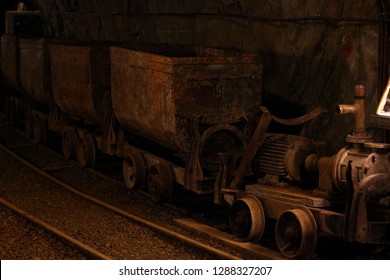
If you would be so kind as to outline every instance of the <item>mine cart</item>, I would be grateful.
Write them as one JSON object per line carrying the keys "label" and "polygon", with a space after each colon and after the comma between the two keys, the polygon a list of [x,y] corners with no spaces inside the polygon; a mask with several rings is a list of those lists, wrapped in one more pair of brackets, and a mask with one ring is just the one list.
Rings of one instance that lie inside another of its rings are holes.
{"label": "mine cart", "polygon": [[104,44],[81,44],[77,45],[55,44],[49,46],[50,53],[51,69],[51,78],[53,94],[56,105],[60,108],[62,125],[61,129],[63,149],[64,154],[67,159],[77,155],[79,161],[82,166],[93,166],[95,161],[95,156],[96,148],[101,148],[102,143],[100,136],[104,122],[106,112],[110,111],[111,105],[109,97],[110,87],[110,64],[108,46]]}
{"label": "mine cart", "polygon": [[[249,131],[245,119],[261,103],[261,85],[262,65],[259,57],[214,49],[166,46],[160,46],[141,51],[111,46],[112,103],[114,112],[126,134],[138,136],[162,147],[161,157],[164,158],[164,152],[168,151],[174,158],[170,158],[170,162],[158,159],[152,160],[145,158],[145,152],[130,148],[125,151],[124,172],[127,185],[144,184],[144,170],[149,168],[149,192],[152,184],[162,178],[171,178],[185,187],[199,193],[211,191],[218,166],[218,152],[241,152],[245,145],[245,128]],[[169,180],[160,184],[155,191],[162,192],[173,183]],[[154,145],[144,145],[147,150]],[[173,167],[172,162],[177,162]]]}

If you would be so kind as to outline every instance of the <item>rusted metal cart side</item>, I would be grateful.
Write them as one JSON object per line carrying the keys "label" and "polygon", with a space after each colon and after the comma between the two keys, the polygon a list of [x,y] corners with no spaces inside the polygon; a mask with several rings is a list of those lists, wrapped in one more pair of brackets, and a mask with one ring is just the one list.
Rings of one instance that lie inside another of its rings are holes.
{"label": "rusted metal cart side", "polygon": [[3,76],[5,84],[11,88],[13,92],[9,93],[3,92],[2,97],[5,108],[6,118],[11,121],[14,125],[19,125],[20,114],[23,110],[22,102],[20,98],[20,93],[21,89],[20,82],[19,61],[18,42],[19,40],[17,36],[9,34],[4,34],[1,38],[2,67]]}
{"label": "rusted metal cart side", "polygon": [[18,125],[20,124],[20,118],[23,114],[24,108],[24,97],[23,90],[20,83],[20,67],[19,38],[28,36],[43,37],[42,24],[40,17],[40,12],[36,11],[5,11],[5,34],[1,37],[2,66],[3,78],[8,90],[2,93],[0,101],[4,104],[6,116],[13,124]]}
{"label": "rusted metal cart side", "polygon": [[[114,113],[125,133],[138,136],[160,145],[182,160],[183,164],[175,165],[165,160],[148,162],[138,151],[129,149],[125,152],[124,175],[127,185],[133,186],[138,177],[144,177],[144,169],[149,170],[148,185],[150,191],[157,193],[156,198],[173,184],[165,179],[161,186],[151,186],[161,178],[169,178],[181,184],[187,189],[200,193],[211,192],[218,168],[218,152],[241,152],[245,145],[245,115],[261,103],[261,85],[262,65],[260,56],[243,55],[222,50],[173,46],[155,48],[149,47],[140,51],[117,47],[111,47],[111,94]],[[142,170],[135,174],[133,170]],[[143,184],[146,180],[140,180]]]}
{"label": "rusted metal cart side", "polygon": [[55,125],[49,119],[52,101],[52,96],[50,86],[50,67],[47,46],[48,39],[43,37],[43,33],[41,15],[39,11],[6,11],[6,33],[2,38],[2,45],[3,69],[5,84],[17,91],[8,91],[5,98],[8,100],[8,117],[14,124],[21,124],[20,119],[24,117],[24,125],[25,131],[28,136],[33,136],[35,141],[40,144],[45,144],[47,129],[55,129]]}
{"label": "rusted metal cart side", "polygon": [[51,84],[50,77],[50,64],[47,43],[48,45],[48,40],[44,38],[28,39],[24,38],[19,40],[20,64],[20,81],[23,91],[34,100],[43,104],[48,105],[52,102]]}
{"label": "rusted metal cart side", "polygon": [[22,90],[28,97],[25,101],[24,111],[25,117],[25,131],[28,136],[32,136],[36,142],[42,144],[46,142],[47,134],[48,129],[56,131],[58,128],[58,118],[56,118],[55,109],[51,87],[51,81],[50,62],[48,46],[50,40],[46,38],[38,37],[36,38],[20,38],[18,43],[20,64],[19,63],[20,75],[20,82]]}
{"label": "rusted metal cart side", "polygon": [[72,45],[50,44],[50,53],[53,93],[55,102],[64,113],[68,114],[70,118],[75,120],[80,119],[94,125],[102,125],[104,117],[104,111],[106,107],[104,103],[105,97],[110,91],[110,63],[109,59],[108,46],[102,45]]}
{"label": "rusted metal cart side", "polygon": [[49,48],[50,52],[51,70],[51,82],[55,104],[60,108],[61,114],[61,120],[63,124],[61,129],[63,149],[64,154],[67,159],[76,156],[82,166],[93,166],[95,162],[95,154],[97,148],[102,148],[102,132],[107,113],[110,112],[111,104],[109,96],[110,90],[110,70],[109,49],[108,45],[103,43],[85,44],[70,45],[64,44],[50,44]]}
{"label": "rusted metal cart side", "polygon": [[3,76],[6,83],[16,89],[21,91],[20,82],[19,60],[18,43],[19,40],[17,36],[8,34],[4,34],[1,39],[2,63]]}

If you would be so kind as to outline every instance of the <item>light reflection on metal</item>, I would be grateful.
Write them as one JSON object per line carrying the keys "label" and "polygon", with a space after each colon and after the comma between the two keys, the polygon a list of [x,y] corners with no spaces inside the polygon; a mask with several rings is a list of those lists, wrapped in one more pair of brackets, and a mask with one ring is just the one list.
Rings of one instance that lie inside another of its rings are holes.
{"label": "light reflection on metal", "polygon": [[376,113],[379,115],[390,116],[390,98],[389,94],[390,88],[390,78],[389,80],[386,87],[386,88],[383,93],[382,97],[377,109]]}

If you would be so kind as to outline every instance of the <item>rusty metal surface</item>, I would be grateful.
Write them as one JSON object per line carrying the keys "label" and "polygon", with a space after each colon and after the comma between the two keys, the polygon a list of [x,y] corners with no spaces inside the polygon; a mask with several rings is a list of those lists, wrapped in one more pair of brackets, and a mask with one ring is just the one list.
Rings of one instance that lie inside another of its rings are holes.
{"label": "rusty metal surface", "polygon": [[37,39],[19,39],[20,63],[20,81],[24,92],[37,101],[47,105],[52,101],[50,74],[50,65],[47,47],[47,40],[43,38]]}
{"label": "rusty metal surface", "polygon": [[102,125],[104,117],[105,109],[112,104],[105,104],[106,96],[110,90],[110,64],[108,46],[102,45],[68,45],[52,44],[49,46],[50,52],[52,83],[53,94],[56,104],[60,107],[62,111],[74,118],[79,118],[94,124]]}
{"label": "rusty metal surface", "polygon": [[1,39],[2,63],[3,74],[5,82],[16,89],[20,90],[19,62],[18,43],[18,37],[13,35],[4,34]]}
{"label": "rusty metal surface", "polygon": [[[372,200],[376,198],[387,197],[390,193],[390,173],[378,173],[367,176],[363,180],[359,180],[354,164],[352,162],[351,167],[351,173],[350,188],[353,193],[349,202],[350,208],[346,213],[345,234],[347,241],[357,241],[363,243],[370,243],[375,242],[379,244],[390,244],[390,238],[388,234],[390,223],[389,219],[390,215],[390,210],[383,207],[373,207]],[[383,211],[382,212],[376,213],[374,212],[378,209]],[[376,226],[375,231],[371,228]]]}
{"label": "rusty metal surface", "polygon": [[341,200],[330,200],[320,193],[317,193],[310,190],[304,190],[296,188],[278,189],[274,187],[258,184],[252,184],[245,187],[246,192],[254,195],[259,198],[264,208],[266,216],[277,220],[281,214],[285,211],[298,208],[305,206],[309,208],[316,220],[319,231],[323,232],[327,234],[341,237],[343,236],[344,214],[334,211],[327,210],[341,205],[345,202]]}
{"label": "rusty metal surface", "polygon": [[325,108],[321,107],[317,107],[308,113],[302,116],[292,119],[282,119],[275,116],[272,116],[272,119],[276,122],[284,125],[293,126],[300,125],[305,123],[318,117],[320,114],[328,112],[327,111]]}
{"label": "rusty metal surface", "polygon": [[213,124],[224,124],[236,121],[241,117],[248,108],[260,104],[261,98],[261,85],[262,65],[259,56],[230,55],[221,51],[204,49],[193,49],[187,48],[170,50],[166,48],[149,49],[143,52],[123,48],[111,47],[112,79],[112,99],[115,116],[127,130],[158,142],[167,147],[179,152],[186,152],[190,149],[192,138],[191,122],[195,118],[212,120]]}
{"label": "rusty metal surface", "polygon": [[354,95],[355,103],[353,104],[341,104],[336,107],[336,112],[340,114],[344,114],[353,113],[355,114],[355,126],[354,130],[352,134],[347,136],[346,142],[351,143],[362,143],[369,142],[373,141],[372,135],[369,135],[366,131],[365,119],[366,109],[366,90],[364,86],[358,83],[355,87],[355,97]]}
{"label": "rusty metal surface", "polygon": [[325,194],[309,190],[294,186],[289,186],[284,188],[280,187],[279,188],[259,183],[255,183],[246,186],[246,191],[252,193],[261,198],[266,199],[276,199],[287,203],[303,205],[308,207],[323,208],[336,207],[341,205],[344,203],[343,198],[335,199],[336,198],[329,199]]}
{"label": "rusty metal surface", "polygon": [[390,164],[389,157],[390,155],[386,148],[382,152],[380,148],[373,149],[376,151],[371,151],[371,149],[360,147],[345,147],[339,151],[335,157],[335,161],[332,172],[333,180],[337,188],[342,192],[348,191],[348,165],[352,162],[359,182],[365,178],[371,175],[381,173],[390,173]]}
{"label": "rusty metal surface", "polygon": [[[275,134],[267,133],[263,144],[257,153],[252,163],[252,170],[256,176],[264,176],[264,174],[274,175],[280,178],[284,178],[290,181],[302,181],[307,180],[309,170],[306,170],[302,168],[304,166],[309,155],[314,155],[316,152],[316,147],[314,142],[304,137],[294,135],[280,134]],[[315,173],[315,169],[309,166],[309,168],[314,169]]]}
{"label": "rusty metal surface", "polygon": [[265,107],[261,107],[262,113],[263,113],[252,138],[248,144],[247,149],[246,149],[237,171],[231,183],[231,188],[236,189],[240,188],[243,183],[252,162],[257,152],[261,147],[264,141],[266,136],[266,132],[272,119],[272,116]]}

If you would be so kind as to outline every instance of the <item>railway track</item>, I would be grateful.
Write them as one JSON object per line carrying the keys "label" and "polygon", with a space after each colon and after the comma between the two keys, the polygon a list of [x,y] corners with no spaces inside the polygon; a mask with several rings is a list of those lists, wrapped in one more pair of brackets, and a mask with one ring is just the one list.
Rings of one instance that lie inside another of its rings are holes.
{"label": "railway track", "polygon": [[[239,259],[238,257],[220,250],[198,241],[166,228],[120,209],[107,203],[82,192],[47,173],[41,169],[22,158],[3,145],[0,145],[0,149],[8,154],[35,172],[72,193],[99,206],[114,212],[114,213],[139,224],[147,227],[158,233],[168,237],[172,239],[177,240],[185,244],[199,249],[219,259]],[[16,207],[5,200],[1,198],[0,202],[14,211],[26,218],[41,226],[64,239],[69,243],[70,243],[84,251],[88,252],[92,256],[101,259],[110,259],[103,254],[92,248],[83,244],[77,240],[56,229],[25,211]]]}
{"label": "railway track", "polygon": [[35,225],[38,226],[46,231],[75,249],[81,252],[87,256],[91,259],[102,260],[111,260],[113,259],[80,241],[67,234],[60,230],[52,226],[22,209],[2,198],[0,198],[0,204],[5,207],[9,209],[23,218],[29,221]]}
{"label": "railway track", "polygon": [[[97,205],[139,224],[147,227],[157,232],[174,240],[178,240],[182,243],[200,250],[206,252],[214,258],[223,259],[241,259],[232,254],[216,248],[174,231],[130,213],[103,201],[80,191],[61,180],[49,174],[48,172],[57,172],[72,167],[72,164],[54,166],[43,168],[38,167],[25,159],[4,145],[0,145],[0,149],[41,176],[60,186],[64,189]],[[99,251],[92,248],[88,251],[88,245],[82,246],[83,243],[75,239],[73,243],[72,237],[68,238],[66,233],[60,233],[62,239],[71,244],[77,248],[81,246],[80,250],[84,252],[89,252],[88,255],[95,259],[102,259],[111,258],[102,254],[99,258]],[[278,254],[272,255],[266,248],[264,253],[243,251],[249,256],[256,258],[278,258]],[[14,206],[2,198],[1,203],[10,208],[19,214],[27,218],[32,215],[26,211]],[[47,230],[55,234],[60,231],[42,221],[39,222],[33,221],[42,227],[49,226]],[[112,181],[117,184],[123,185],[123,182],[119,182],[115,179],[107,177],[107,175],[103,175],[96,171],[88,171],[92,173]],[[30,145],[17,144],[12,147],[14,149],[23,149]],[[171,205],[164,205],[184,214],[186,211]],[[196,229],[192,229],[183,225],[186,231],[196,233],[200,232]],[[231,247],[238,251],[243,250],[234,246],[230,246],[228,243],[227,247]],[[208,235],[203,232],[201,235]],[[33,217],[33,220],[37,220],[37,218]],[[95,250],[97,254],[92,254]]]}

